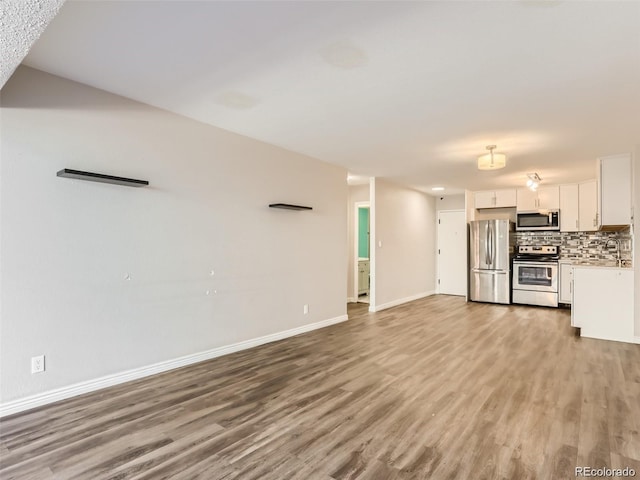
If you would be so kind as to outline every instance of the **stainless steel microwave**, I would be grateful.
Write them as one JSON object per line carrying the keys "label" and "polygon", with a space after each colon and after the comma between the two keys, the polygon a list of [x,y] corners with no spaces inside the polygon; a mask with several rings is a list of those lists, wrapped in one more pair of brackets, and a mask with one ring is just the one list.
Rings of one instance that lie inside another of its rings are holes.
{"label": "stainless steel microwave", "polygon": [[559,210],[537,210],[533,211],[520,211],[516,213],[516,230],[521,231],[542,230],[551,231],[560,229],[559,214]]}

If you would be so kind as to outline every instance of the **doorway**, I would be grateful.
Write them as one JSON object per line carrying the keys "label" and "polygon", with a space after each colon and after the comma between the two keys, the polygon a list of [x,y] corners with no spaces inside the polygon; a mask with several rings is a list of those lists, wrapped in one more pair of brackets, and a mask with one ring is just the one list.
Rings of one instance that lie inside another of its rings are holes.
{"label": "doorway", "polygon": [[354,282],[354,297],[358,303],[370,303],[370,207],[369,202],[355,202],[354,257],[355,261]]}
{"label": "doorway", "polygon": [[443,294],[465,296],[467,288],[467,233],[464,210],[443,210],[438,212],[437,239],[438,258],[437,265],[437,288],[439,294]]}

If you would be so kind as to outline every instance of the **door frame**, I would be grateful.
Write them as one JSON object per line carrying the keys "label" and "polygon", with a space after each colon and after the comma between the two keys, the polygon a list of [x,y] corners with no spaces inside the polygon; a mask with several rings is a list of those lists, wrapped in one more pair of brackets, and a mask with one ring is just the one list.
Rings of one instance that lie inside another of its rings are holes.
{"label": "door frame", "polygon": [[[446,209],[446,210],[437,210],[437,220],[438,222],[436,226],[437,229],[436,234],[436,262],[435,277],[436,293],[440,295],[440,285],[438,281],[440,276],[440,254],[438,253],[440,249],[440,213],[463,213],[464,217],[464,222],[465,232],[467,223],[466,218],[466,209]],[[465,263],[466,265],[464,282],[465,286],[465,299],[468,291],[468,258]],[[467,258],[468,252],[466,247],[465,252],[465,258]]]}
{"label": "door frame", "polygon": [[[371,222],[371,210],[370,201],[361,201],[359,202],[354,202],[354,237],[353,252],[354,256],[353,275],[353,297],[357,304],[359,296],[358,292],[359,280],[358,262],[359,254],[358,256],[359,236],[359,208],[363,208],[365,207],[369,209],[369,248],[370,276],[371,274],[371,232],[370,228]],[[371,303],[371,292],[369,288],[369,300]]]}

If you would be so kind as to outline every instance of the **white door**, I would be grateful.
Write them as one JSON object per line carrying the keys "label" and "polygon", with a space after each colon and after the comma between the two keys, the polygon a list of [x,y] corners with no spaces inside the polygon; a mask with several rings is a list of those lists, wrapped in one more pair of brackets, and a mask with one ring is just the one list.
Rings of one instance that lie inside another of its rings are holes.
{"label": "white door", "polygon": [[465,211],[439,211],[438,216],[438,286],[438,293],[465,296],[467,289],[467,236],[465,218]]}

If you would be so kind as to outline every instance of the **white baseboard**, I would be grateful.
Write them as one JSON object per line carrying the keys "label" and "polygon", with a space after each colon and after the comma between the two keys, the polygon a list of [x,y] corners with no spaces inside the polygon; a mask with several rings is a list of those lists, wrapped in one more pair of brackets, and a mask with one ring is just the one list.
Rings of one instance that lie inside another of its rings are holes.
{"label": "white baseboard", "polygon": [[640,337],[635,336],[621,337],[604,336],[599,334],[594,336],[588,333],[584,334],[584,329],[581,329],[580,336],[584,338],[588,338],[600,340],[620,342],[625,343],[640,344]]}
{"label": "white baseboard", "polygon": [[138,368],[63,387],[0,404],[0,417],[10,415],[65,399],[152,375],[225,355],[312,331],[348,320],[347,314],[337,317],[252,339],[225,346],[220,347],[143,367]]}
{"label": "white baseboard", "polygon": [[357,299],[353,297],[348,297],[347,299],[347,303],[356,303],[357,301]]}
{"label": "white baseboard", "polygon": [[437,292],[433,291],[429,291],[399,299],[393,301],[378,305],[369,305],[369,312],[376,312],[396,306],[416,300],[429,296],[433,295]]}

